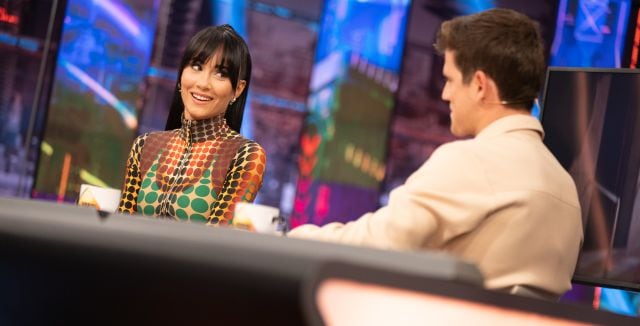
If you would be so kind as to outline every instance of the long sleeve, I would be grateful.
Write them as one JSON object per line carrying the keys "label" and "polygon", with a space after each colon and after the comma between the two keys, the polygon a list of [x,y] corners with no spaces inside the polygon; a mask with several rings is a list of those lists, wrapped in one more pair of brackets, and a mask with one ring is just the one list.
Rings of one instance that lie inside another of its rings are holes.
{"label": "long sleeve", "polygon": [[409,250],[427,246],[435,246],[472,229],[482,221],[488,213],[488,209],[493,205],[491,201],[491,190],[472,153],[454,143],[440,147],[422,167],[418,170],[401,186],[391,192],[388,205],[346,224],[331,223],[322,227],[311,225],[303,225],[291,231],[288,235],[295,237],[321,240],[389,249]]}
{"label": "long sleeve", "polygon": [[250,141],[239,148],[231,163],[222,188],[217,200],[212,204],[211,211],[211,218],[207,224],[231,223],[235,204],[240,201],[247,202],[253,202],[262,184],[263,176],[266,164],[266,155],[264,149],[256,142]]}
{"label": "long sleeve", "polygon": [[126,174],[122,190],[121,198],[118,209],[119,212],[134,214],[137,210],[137,197],[141,186],[140,163],[140,154],[146,138],[147,138],[148,134],[144,134],[136,138],[132,146],[126,165]]}

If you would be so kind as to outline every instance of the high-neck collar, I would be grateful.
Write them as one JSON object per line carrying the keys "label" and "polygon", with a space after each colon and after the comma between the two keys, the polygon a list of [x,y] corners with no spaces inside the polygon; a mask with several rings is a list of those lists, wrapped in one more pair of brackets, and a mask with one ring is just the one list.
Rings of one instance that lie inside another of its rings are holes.
{"label": "high-neck collar", "polygon": [[193,143],[194,142],[201,142],[214,139],[219,138],[229,133],[231,129],[227,124],[223,114],[207,119],[201,120],[189,120],[182,115],[182,126],[180,129],[180,136],[184,141]]}

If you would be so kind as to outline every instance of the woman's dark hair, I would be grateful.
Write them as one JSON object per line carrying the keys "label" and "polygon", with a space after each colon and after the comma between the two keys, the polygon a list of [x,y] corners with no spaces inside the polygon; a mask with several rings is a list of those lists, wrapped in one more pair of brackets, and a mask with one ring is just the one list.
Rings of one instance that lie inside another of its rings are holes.
{"label": "woman's dark hair", "polygon": [[177,80],[165,130],[181,128],[181,119],[184,109],[184,104],[180,93],[179,86],[183,70],[189,65],[196,63],[206,63],[217,51],[221,51],[221,64],[228,69],[228,75],[234,92],[240,80],[245,80],[246,84],[243,93],[226,109],[225,116],[228,125],[235,131],[240,131],[251,75],[251,59],[247,44],[230,25],[213,26],[203,29],[191,38],[184,52],[178,71]]}

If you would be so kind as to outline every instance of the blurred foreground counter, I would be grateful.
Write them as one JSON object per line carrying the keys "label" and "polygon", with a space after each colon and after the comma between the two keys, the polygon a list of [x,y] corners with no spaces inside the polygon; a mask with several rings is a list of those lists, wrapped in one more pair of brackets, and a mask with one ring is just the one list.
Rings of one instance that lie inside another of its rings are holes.
{"label": "blurred foreground counter", "polygon": [[231,229],[114,214],[101,218],[94,209],[53,203],[0,198],[0,325],[38,324],[202,324],[207,323],[288,325],[423,324],[434,321],[513,323],[520,321],[556,324],[572,323],[633,324],[639,320],[591,309],[492,292],[482,289],[482,276],[474,266],[441,253],[420,254],[392,252],[258,234]]}

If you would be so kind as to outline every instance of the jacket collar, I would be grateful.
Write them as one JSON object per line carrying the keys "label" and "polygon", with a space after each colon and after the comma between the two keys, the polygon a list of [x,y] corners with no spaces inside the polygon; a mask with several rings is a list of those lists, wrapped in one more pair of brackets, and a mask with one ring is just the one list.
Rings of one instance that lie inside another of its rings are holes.
{"label": "jacket collar", "polygon": [[513,131],[523,130],[527,130],[536,132],[542,140],[544,137],[544,131],[538,119],[528,114],[514,114],[512,115],[506,116],[496,120],[483,129],[475,138],[478,139],[486,138]]}

